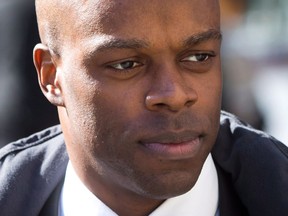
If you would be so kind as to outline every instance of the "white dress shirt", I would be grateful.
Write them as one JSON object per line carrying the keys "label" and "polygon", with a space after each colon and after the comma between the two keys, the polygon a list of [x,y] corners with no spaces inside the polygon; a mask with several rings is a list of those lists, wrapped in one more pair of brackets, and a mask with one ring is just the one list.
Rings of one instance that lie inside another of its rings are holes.
{"label": "white dress shirt", "polygon": [[[186,193],[182,195],[168,199],[149,215],[152,216],[173,216],[177,215],[182,216],[215,216],[220,214],[217,212],[218,206],[218,179],[216,169],[213,161],[211,155],[209,155],[205,162],[198,180],[192,189]],[[91,192],[86,187],[77,176],[70,162],[69,163],[66,172],[65,181],[62,189],[59,206],[59,216],[117,216],[117,214],[107,206]]]}

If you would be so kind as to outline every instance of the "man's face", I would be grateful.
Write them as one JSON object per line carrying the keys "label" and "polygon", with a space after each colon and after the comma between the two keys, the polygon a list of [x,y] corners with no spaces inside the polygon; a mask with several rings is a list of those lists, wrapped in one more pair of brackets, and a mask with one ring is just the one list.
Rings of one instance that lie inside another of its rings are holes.
{"label": "man's face", "polygon": [[60,58],[57,63],[64,103],[65,112],[59,112],[68,148],[72,163],[94,193],[93,184],[100,185],[104,190],[136,195],[154,199],[164,199],[185,193],[195,184],[200,173],[202,166],[216,139],[219,123],[221,92],[219,14],[217,1],[211,0],[149,1],[114,1],[86,1],[76,10],[69,11],[71,25],[64,31],[65,37]]}

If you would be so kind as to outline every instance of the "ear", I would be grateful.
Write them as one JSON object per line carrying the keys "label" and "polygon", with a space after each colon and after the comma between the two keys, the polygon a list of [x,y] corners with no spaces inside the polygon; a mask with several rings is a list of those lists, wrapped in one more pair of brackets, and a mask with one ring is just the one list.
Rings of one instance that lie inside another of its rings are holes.
{"label": "ear", "polygon": [[33,54],[34,65],[35,65],[37,71],[38,77],[38,81],[41,89],[46,98],[53,104],[57,106],[64,106],[64,102],[60,84],[59,79],[59,75],[57,71],[57,66],[53,60],[52,55],[49,50],[45,45],[41,44],[37,44],[34,49]]}

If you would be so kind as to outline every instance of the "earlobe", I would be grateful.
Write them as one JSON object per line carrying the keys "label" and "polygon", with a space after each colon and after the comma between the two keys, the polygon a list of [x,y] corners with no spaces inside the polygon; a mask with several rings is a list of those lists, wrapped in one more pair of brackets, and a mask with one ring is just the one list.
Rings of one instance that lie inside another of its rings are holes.
{"label": "earlobe", "polygon": [[37,44],[34,49],[33,56],[34,64],[37,71],[38,77],[38,81],[41,89],[46,98],[53,104],[57,106],[64,106],[64,104],[63,97],[59,80],[59,75],[57,71],[57,66],[53,60],[52,55],[49,50],[45,45],[41,44]]}

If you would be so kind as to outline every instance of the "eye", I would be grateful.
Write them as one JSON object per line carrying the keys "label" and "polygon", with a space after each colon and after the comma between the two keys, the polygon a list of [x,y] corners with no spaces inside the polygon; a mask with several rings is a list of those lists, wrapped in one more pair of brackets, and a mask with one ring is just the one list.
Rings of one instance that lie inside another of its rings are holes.
{"label": "eye", "polygon": [[200,53],[198,54],[194,54],[184,58],[184,59],[181,60],[183,61],[198,62],[203,62],[207,60],[211,57],[213,57],[213,55],[211,54],[204,53]]}
{"label": "eye", "polygon": [[202,52],[200,51],[196,51],[188,53],[187,53],[180,58],[180,62],[183,67],[191,72],[196,73],[203,73],[209,71],[211,68],[215,63],[214,58],[212,57],[216,57],[216,53],[213,51]]}
{"label": "eye", "polygon": [[127,70],[132,69],[141,65],[141,63],[134,61],[122,61],[124,62],[116,63],[109,66],[111,67],[118,70]]}

